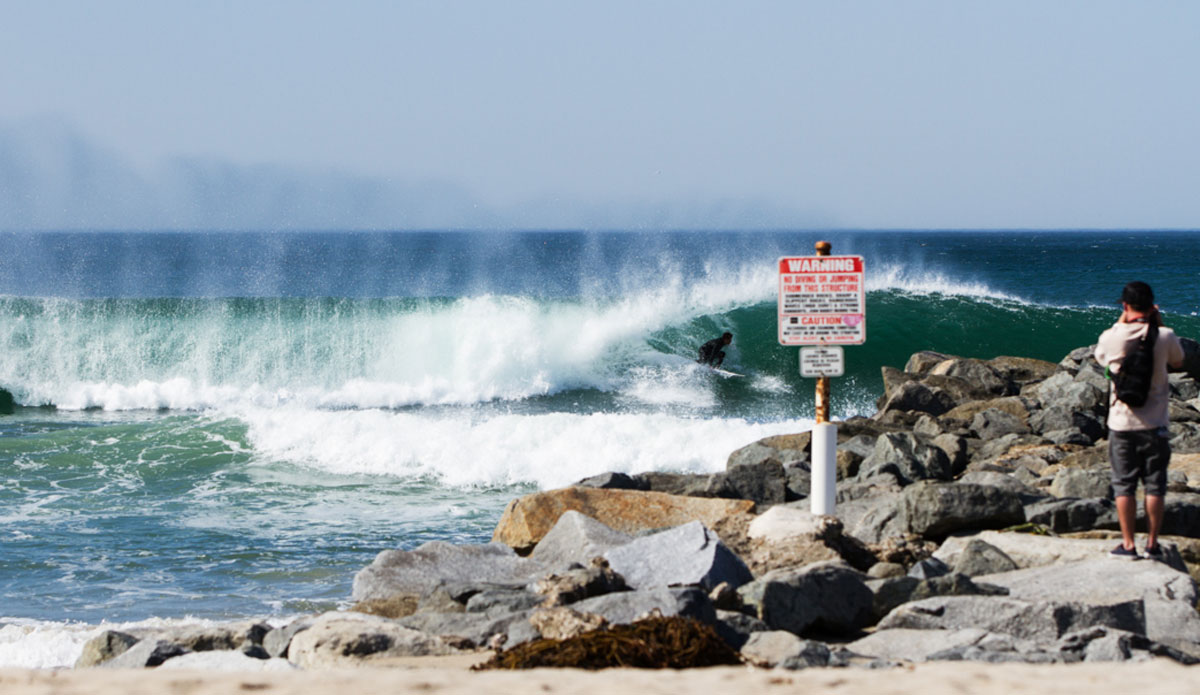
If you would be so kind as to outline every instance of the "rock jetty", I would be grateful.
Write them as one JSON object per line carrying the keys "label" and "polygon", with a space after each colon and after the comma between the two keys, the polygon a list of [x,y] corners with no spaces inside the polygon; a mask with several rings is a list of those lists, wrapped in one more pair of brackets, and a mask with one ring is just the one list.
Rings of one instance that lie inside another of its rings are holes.
{"label": "rock jetty", "polygon": [[1200,577],[1200,345],[1186,339],[1187,369],[1170,375],[1172,460],[1164,533],[1165,561],[1123,561],[1106,556],[1120,534],[1108,479],[1104,418],[1107,384],[1088,347],[1073,351],[1057,364],[1025,358],[968,359],[934,352],[916,353],[902,369],[886,367],[876,414],[838,423],[836,516],[809,513],[810,436],[806,433],[769,437],[731,453],[725,471],[716,474],[608,473],[510,502],[487,545],[425,544],[413,550],[384,550],[354,578],[351,609],[302,618],[280,628],[246,622],[204,630],[126,634],[109,630],[87,644],[79,667],[327,668],[370,666],[394,657],[488,651],[500,657],[535,642],[543,664],[559,644],[585,651],[586,636],[647,620],[688,620],[707,626],[747,664],[795,669],[824,666],[882,667],[937,660],[1050,663],[1168,658],[1184,664],[1200,663],[1200,623],[1196,577]]}

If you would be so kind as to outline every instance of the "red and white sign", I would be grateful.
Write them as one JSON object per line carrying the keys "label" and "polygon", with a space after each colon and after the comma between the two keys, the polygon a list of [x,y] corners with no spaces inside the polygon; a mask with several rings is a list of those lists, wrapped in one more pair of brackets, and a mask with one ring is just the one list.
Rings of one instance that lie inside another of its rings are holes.
{"label": "red and white sign", "polygon": [[865,296],[863,260],[861,256],[805,256],[779,258],[779,277],[778,326],[779,342],[783,345],[853,345],[865,342]]}

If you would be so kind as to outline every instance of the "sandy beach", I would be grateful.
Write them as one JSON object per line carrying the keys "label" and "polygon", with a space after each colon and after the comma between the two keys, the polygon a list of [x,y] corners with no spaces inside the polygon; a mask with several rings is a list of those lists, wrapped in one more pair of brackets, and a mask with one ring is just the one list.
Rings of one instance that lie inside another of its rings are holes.
{"label": "sandy beach", "polygon": [[7,695],[214,695],[255,692],[277,695],[341,693],[437,693],[445,695],[568,693],[579,695],[635,692],[644,695],[690,693],[754,694],[798,692],[836,693],[842,695],[908,693],[927,695],[987,695],[1085,693],[1092,695],[1114,695],[1149,690],[1158,695],[1190,694],[1200,691],[1200,670],[1161,659],[1143,663],[1054,665],[953,663],[922,664],[896,669],[814,669],[795,671],[734,667],[674,671],[615,669],[593,672],[570,669],[540,669],[516,672],[470,672],[462,659],[435,666],[423,665],[336,671],[277,673],[217,673],[196,671],[0,670],[0,691]]}

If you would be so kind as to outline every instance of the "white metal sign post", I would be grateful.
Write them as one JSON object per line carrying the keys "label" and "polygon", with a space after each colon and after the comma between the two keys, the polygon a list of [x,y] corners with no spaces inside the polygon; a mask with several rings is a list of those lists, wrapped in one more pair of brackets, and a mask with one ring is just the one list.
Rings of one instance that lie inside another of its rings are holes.
{"label": "white metal sign post", "polygon": [[829,420],[829,376],[842,376],[845,370],[841,345],[856,345],[865,342],[865,288],[862,256],[830,256],[831,244],[821,240],[815,244],[816,256],[784,257],[779,259],[778,335],[781,345],[802,345],[800,356],[801,376],[817,376],[816,397],[816,421],[812,433],[812,469],[810,497],[811,511],[815,514],[834,514],[836,495],[836,460],[837,428]]}

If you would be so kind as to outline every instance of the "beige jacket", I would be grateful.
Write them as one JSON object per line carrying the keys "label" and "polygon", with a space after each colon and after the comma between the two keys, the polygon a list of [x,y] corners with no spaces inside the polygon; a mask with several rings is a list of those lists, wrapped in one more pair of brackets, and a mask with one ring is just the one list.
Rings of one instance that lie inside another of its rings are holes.
{"label": "beige jacket", "polygon": [[[1149,430],[1169,426],[1168,410],[1169,394],[1168,367],[1177,368],[1182,366],[1184,358],[1181,342],[1170,328],[1160,327],[1154,350],[1154,370],[1147,402],[1139,408],[1133,408],[1115,398],[1115,393],[1110,390],[1107,424],[1110,430],[1121,431]],[[1121,360],[1147,332],[1149,326],[1144,323],[1124,323],[1118,322],[1101,334],[1094,353],[1095,358],[1102,367],[1108,367],[1113,374],[1119,370]]]}

